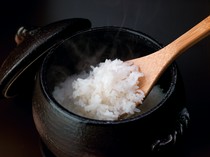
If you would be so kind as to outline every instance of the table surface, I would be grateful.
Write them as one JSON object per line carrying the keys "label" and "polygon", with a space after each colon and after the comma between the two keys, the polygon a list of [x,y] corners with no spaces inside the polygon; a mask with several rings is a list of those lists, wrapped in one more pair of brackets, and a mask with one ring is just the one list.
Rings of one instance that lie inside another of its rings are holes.
{"label": "table surface", "polygon": [[[187,1],[179,0],[166,1],[160,0],[153,1],[147,0],[134,0],[130,1],[122,0],[92,0],[88,1],[82,0],[64,0],[58,1],[52,0],[50,3],[46,1],[36,0],[28,1],[24,0],[20,1],[8,0],[5,4],[0,6],[0,15],[1,19],[0,32],[0,62],[2,63],[11,50],[15,47],[14,39],[14,35],[18,28],[23,25],[28,26],[41,26],[59,20],[67,18],[81,17],[90,19],[94,27],[109,25],[114,25],[128,27],[146,33],[165,45],[169,43],[210,14],[210,0],[185,0]],[[187,106],[191,118],[189,127],[184,135],[182,140],[177,144],[173,154],[174,157],[210,157],[210,95],[210,37],[207,37],[191,48],[176,60],[184,82],[184,87],[186,91]],[[31,109],[31,101],[27,98],[22,97],[14,99],[0,99],[0,156],[5,157],[41,157],[39,138],[34,124]]]}

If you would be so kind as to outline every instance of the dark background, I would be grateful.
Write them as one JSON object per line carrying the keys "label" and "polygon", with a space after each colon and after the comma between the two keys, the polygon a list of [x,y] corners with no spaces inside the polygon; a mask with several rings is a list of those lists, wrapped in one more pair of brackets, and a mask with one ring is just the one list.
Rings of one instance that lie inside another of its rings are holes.
{"label": "dark background", "polygon": [[[163,44],[166,45],[178,37],[210,14],[210,0],[148,0],[57,0],[48,0],[44,1],[38,0],[18,0],[7,0],[0,5],[0,62],[2,63],[7,54],[15,47],[14,39],[14,35],[20,26],[42,26],[49,23],[63,19],[78,17],[88,18],[92,22],[93,27],[100,26],[112,25],[128,27],[137,30],[141,31],[151,36]],[[175,154],[173,151],[173,156],[180,157],[210,157],[210,95],[209,91],[210,87],[210,36],[189,49],[186,53],[179,57],[177,61],[184,83],[184,87],[186,91],[187,106],[190,113],[191,121],[188,129],[184,132],[183,140],[176,145]],[[39,140],[33,121],[31,113],[31,106],[30,102],[21,97],[19,100],[7,99],[0,99],[0,157],[40,157]]]}

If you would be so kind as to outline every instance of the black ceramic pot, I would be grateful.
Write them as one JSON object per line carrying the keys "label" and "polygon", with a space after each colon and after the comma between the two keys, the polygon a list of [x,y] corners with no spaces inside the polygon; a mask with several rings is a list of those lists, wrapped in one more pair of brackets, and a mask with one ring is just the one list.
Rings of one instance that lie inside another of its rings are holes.
{"label": "black ceramic pot", "polygon": [[52,94],[55,86],[67,77],[80,72],[92,65],[96,65],[106,59],[117,59],[126,60],[146,55],[154,52],[162,47],[159,43],[146,34],[125,28],[113,27],[90,28],[90,24],[87,20],[81,19],[70,20],[57,22],[47,26],[39,28],[34,31],[30,31],[26,38],[9,56],[1,67],[0,72],[0,87],[4,97],[9,97],[15,95],[13,94],[22,89],[22,84],[25,84],[28,77],[33,78],[36,71],[35,86],[32,103],[34,122],[43,144],[50,154],[57,157],[93,157],[140,156],[143,154],[152,154],[165,149],[175,143],[177,138],[181,135],[189,120],[189,115],[185,107],[184,90],[179,72],[175,62],[166,70],[157,83],[163,89],[164,95],[159,102],[155,102],[151,105],[145,108],[139,113],[129,117],[115,121],[108,121],[96,120],[80,116],[68,110],[56,101]]}
{"label": "black ceramic pot", "polygon": [[66,109],[56,101],[52,94],[54,88],[58,82],[62,81],[67,77],[80,72],[92,65],[96,65],[108,58],[111,59],[119,58],[125,60],[143,56],[153,52],[161,48],[160,44],[145,34],[124,28],[112,27],[103,27],[101,28],[95,28],[77,33],[66,40],[55,48],[50,50],[45,58],[40,71],[37,76],[34,96],[33,99],[33,114],[36,127],[44,143],[55,156],[60,157],[84,157],[88,156],[95,157],[138,156],[142,153],[151,153],[175,142],[178,135],[182,133],[183,127],[186,126],[188,115],[187,111],[183,110],[185,105],[183,89],[177,67],[175,63],[170,66],[158,82],[161,88],[164,90],[165,96],[160,102],[153,105],[145,111],[139,113],[131,117],[115,121],[106,121],[89,119],[78,115]]}

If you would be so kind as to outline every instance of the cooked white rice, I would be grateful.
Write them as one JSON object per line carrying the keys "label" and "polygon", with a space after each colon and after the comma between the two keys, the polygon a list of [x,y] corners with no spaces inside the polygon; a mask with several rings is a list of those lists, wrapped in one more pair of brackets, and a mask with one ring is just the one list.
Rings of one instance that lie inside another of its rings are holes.
{"label": "cooked white rice", "polygon": [[90,73],[86,74],[84,73],[77,76],[73,76],[69,77],[63,82],[62,82],[55,87],[53,94],[56,100],[65,107],[71,111],[80,115],[91,118],[101,120],[116,120],[120,116],[124,114],[132,114],[136,112],[141,112],[137,107],[136,109],[136,104],[141,104],[145,96],[143,92],[139,88],[139,78],[143,77],[143,73],[139,72],[139,68],[126,62],[116,59],[112,61],[107,59],[106,61],[101,63],[95,67],[91,67]]}

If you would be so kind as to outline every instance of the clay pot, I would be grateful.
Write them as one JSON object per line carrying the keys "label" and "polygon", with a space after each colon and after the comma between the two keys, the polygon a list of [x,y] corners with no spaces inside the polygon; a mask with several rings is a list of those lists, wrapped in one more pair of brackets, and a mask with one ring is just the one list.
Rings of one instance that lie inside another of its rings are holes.
{"label": "clay pot", "polygon": [[79,73],[87,68],[91,65],[96,65],[108,58],[113,59],[118,58],[122,60],[126,60],[146,55],[159,49],[163,46],[147,35],[143,33],[126,28],[112,27],[89,28],[66,35],[64,39],[55,40],[55,44],[52,46],[48,43],[49,48],[44,51],[46,55],[40,62],[42,67],[37,68],[35,82],[35,86],[32,103],[33,114],[34,122],[44,146],[56,157],[92,157],[141,156],[141,154],[152,154],[160,150],[163,150],[175,143],[177,138],[181,135],[189,120],[189,115],[185,107],[184,92],[181,77],[175,62],[171,65],[161,77],[157,84],[163,89],[164,95],[160,100],[145,108],[141,108],[142,112],[133,115],[116,121],[107,121],[90,119],[76,114],[68,110],[56,101],[52,94],[55,86],[69,76]]}
{"label": "clay pot", "polygon": [[69,38],[57,47],[49,52],[43,63],[37,78],[36,86],[33,101],[33,113],[36,126],[41,138],[47,147],[58,157],[76,157],[89,156],[94,157],[129,156],[139,156],[140,153],[146,152],[148,153],[167,143],[173,143],[174,139],[167,139],[170,135],[174,137],[175,131],[177,126],[177,118],[183,108],[183,89],[180,83],[179,76],[176,65],[172,64],[168,70],[164,74],[158,83],[164,91],[165,95],[163,99],[145,110],[131,117],[115,121],[104,121],[91,119],[77,115],[68,110],[56,101],[52,94],[54,88],[59,82],[64,80],[67,77],[79,73],[87,68],[91,65],[96,65],[108,58],[112,59],[117,58],[126,60],[145,55],[161,48],[157,42],[144,34],[123,28],[111,27],[103,27],[101,28],[96,28],[81,32]]}

